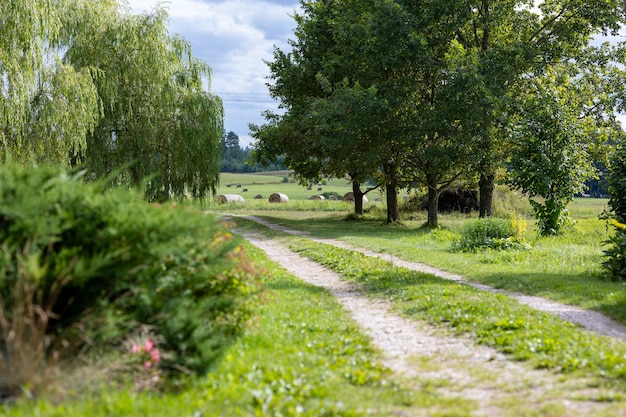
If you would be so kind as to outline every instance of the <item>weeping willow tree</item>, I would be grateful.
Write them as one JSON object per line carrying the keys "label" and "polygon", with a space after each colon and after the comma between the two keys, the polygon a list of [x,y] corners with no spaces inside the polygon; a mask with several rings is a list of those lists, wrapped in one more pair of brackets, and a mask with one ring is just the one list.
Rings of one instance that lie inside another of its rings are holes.
{"label": "weeping willow tree", "polygon": [[84,164],[93,178],[107,176],[119,183],[133,185],[146,184],[146,198],[155,202],[186,197],[203,198],[215,191],[219,177],[220,140],[223,133],[223,107],[220,98],[210,92],[210,67],[192,55],[190,44],[182,38],[168,35],[167,14],[161,7],[142,15],[132,15],[115,0],[94,2],[89,0],[9,0],[0,3],[0,19],[3,29],[0,46],[0,155],[4,160],[8,156],[26,162]]}
{"label": "weeping willow tree", "polygon": [[94,25],[77,37],[65,57],[76,67],[93,66],[102,71],[102,76],[95,77],[94,81],[103,104],[103,116],[87,139],[87,147],[83,160],[95,176],[105,176],[114,172],[119,182],[137,184],[147,179],[146,195],[149,200],[162,201],[174,198],[181,199],[188,193],[195,198],[202,198],[215,191],[219,174],[220,140],[223,133],[223,109],[221,99],[208,91],[210,67],[192,56],[190,44],[180,37],[170,37],[167,30],[167,13],[161,8],[149,14],[134,15],[124,14],[104,26]]}
{"label": "weeping willow tree", "polygon": [[[92,67],[74,67],[62,61],[62,52],[68,48],[73,37],[80,28],[83,13],[88,9],[82,0],[5,0],[0,3],[0,24],[2,28],[0,39],[0,161],[5,161],[7,157],[24,162],[49,163],[68,163],[68,155],[86,148],[86,134],[94,128],[100,115],[97,91],[92,81]],[[98,20],[102,13],[111,13],[115,3],[103,1],[98,3],[98,8],[89,12],[94,19]]]}

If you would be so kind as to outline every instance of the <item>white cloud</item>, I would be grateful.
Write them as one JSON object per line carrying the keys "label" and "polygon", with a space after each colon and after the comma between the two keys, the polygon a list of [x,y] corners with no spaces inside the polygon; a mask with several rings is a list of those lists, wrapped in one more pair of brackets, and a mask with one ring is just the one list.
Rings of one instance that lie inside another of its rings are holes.
{"label": "white cloud", "polygon": [[287,50],[287,40],[294,37],[295,20],[291,17],[299,6],[298,0],[271,1],[245,0],[175,0],[160,3],[156,0],[129,0],[132,13],[150,12],[158,3],[167,10],[170,18],[170,32],[179,34],[191,42],[194,55],[208,64],[213,70],[211,89],[223,98],[225,109],[225,129],[233,131],[239,135],[243,145],[249,144],[248,123],[263,124],[261,112],[266,109],[276,109],[277,105],[269,96],[266,85],[269,71],[263,60],[271,60],[275,45]]}

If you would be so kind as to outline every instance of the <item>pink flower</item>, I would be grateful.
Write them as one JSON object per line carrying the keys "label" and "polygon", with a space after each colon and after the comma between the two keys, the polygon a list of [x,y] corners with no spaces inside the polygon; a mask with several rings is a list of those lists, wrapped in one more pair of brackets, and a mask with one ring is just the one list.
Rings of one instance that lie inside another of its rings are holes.
{"label": "pink flower", "polygon": [[152,340],[147,340],[145,346],[146,351],[151,351],[154,346],[154,344]]}
{"label": "pink flower", "polygon": [[160,354],[158,349],[153,349],[150,353],[150,354],[152,361],[156,363],[159,362],[160,358]]}
{"label": "pink flower", "polygon": [[150,361],[145,361],[144,366],[144,368],[148,369],[152,367],[152,362]]}
{"label": "pink flower", "polygon": [[134,353],[138,353],[142,350],[141,349],[138,345],[133,345],[131,349],[131,352]]}

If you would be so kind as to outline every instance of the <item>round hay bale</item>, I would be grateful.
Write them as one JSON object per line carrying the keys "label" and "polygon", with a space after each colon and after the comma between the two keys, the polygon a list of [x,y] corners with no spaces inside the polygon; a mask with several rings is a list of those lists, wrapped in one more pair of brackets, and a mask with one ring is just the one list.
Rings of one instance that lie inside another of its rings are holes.
{"label": "round hay bale", "polygon": [[313,195],[308,198],[308,200],[325,200],[325,197],[322,195]]}
{"label": "round hay bale", "polygon": [[274,193],[270,195],[269,200],[270,203],[287,203],[289,200],[287,196],[287,195],[280,193]]}
{"label": "round hay bale", "polygon": [[254,199],[263,199],[263,196],[260,194],[258,194],[254,196]]}
{"label": "round hay bale", "polygon": [[216,200],[218,204],[245,204],[245,200],[244,199],[241,195],[233,194],[221,194],[216,196]]}
{"label": "round hay bale", "polygon": [[[354,194],[353,192],[349,192],[344,195],[342,200],[345,202],[353,202],[355,201]],[[362,201],[363,203],[367,203],[369,201],[365,194],[364,196],[363,194]]]}

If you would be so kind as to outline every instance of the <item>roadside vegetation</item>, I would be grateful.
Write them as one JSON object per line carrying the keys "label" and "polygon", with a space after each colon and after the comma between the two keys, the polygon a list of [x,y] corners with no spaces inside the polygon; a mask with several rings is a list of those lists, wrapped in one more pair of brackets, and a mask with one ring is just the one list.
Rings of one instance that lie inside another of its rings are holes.
{"label": "roadside vegetation", "polygon": [[398,381],[379,364],[377,352],[329,293],[300,281],[267,259],[263,252],[249,245],[245,245],[247,257],[262,270],[263,296],[254,311],[253,323],[241,338],[227,348],[208,373],[178,381],[178,386],[165,390],[138,391],[134,386],[102,386],[95,389],[87,387],[67,391],[63,397],[45,397],[35,401],[24,397],[15,403],[0,405],[0,414],[13,417],[86,415],[91,416],[214,416],[218,415],[239,416],[386,416],[412,408],[433,410],[431,415],[468,415],[473,406],[470,401],[442,396],[432,389],[414,390]]}
{"label": "roadside vegetation", "polygon": [[[571,220],[558,236],[542,236],[529,214],[521,218],[526,224],[523,241],[530,247],[525,250],[481,250],[474,253],[454,250],[466,225],[478,220],[476,214],[469,215],[454,213],[442,214],[440,227],[434,230],[424,227],[426,212],[402,213],[402,223],[392,227],[384,225],[384,210],[374,204],[366,206],[367,213],[356,220],[347,212],[293,211],[288,208],[291,202],[283,206],[272,205],[268,208],[253,206],[239,209],[231,208],[233,212],[254,214],[290,228],[307,232],[317,237],[337,239],[358,247],[364,247],[376,252],[392,254],[406,260],[420,262],[465,276],[469,280],[508,290],[546,298],[599,311],[622,323],[626,323],[626,295],[623,283],[609,279],[602,267],[608,239],[614,232],[607,222],[598,217],[607,207],[608,200],[579,198],[569,205]],[[519,211],[524,211],[529,207],[520,199]]]}

